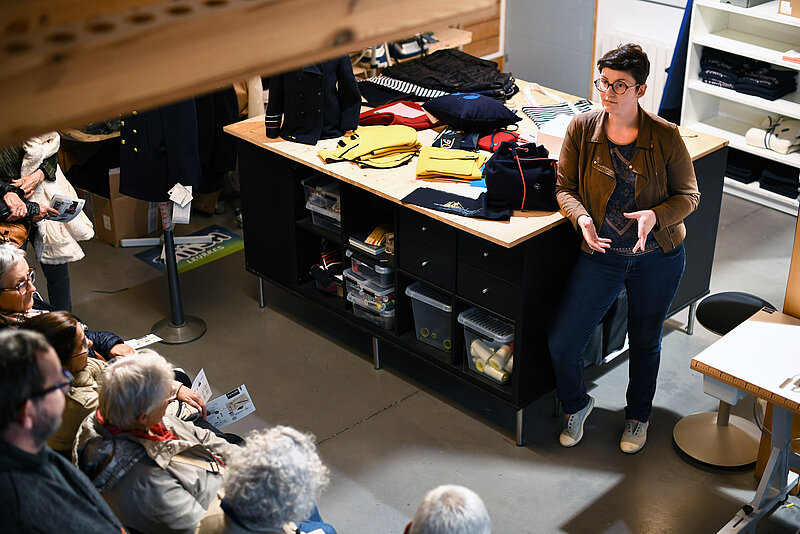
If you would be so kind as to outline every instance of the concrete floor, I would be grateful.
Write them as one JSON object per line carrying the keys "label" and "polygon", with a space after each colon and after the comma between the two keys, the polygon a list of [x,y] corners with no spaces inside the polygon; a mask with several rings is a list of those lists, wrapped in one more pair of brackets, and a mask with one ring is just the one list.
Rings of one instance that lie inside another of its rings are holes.
{"label": "concrete floor", "polygon": [[[548,395],[525,409],[525,447],[513,445],[514,413],[502,405],[451,380],[431,376],[426,366],[383,350],[383,370],[373,370],[370,338],[279,288],[267,285],[267,308],[258,308],[256,278],[244,270],[244,255],[240,252],[181,275],[185,312],[205,319],[209,330],[201,340],[183,345],[155,345],[156,349],[192,375],[204,367],[216,395],[246,383],[258,412],[228,428],[239,433],[274,424],[290,425],[316,434],[322,457],[332,471],[331,484],[318,503],[323,517],[342,533],[396,534],[402,532],[426,491],[444,482],[469,486],[485,499],[496,533],[716,533],[752,495],[756,487],[753,468],[726,470],[706,467],[684,458],[672,444],[672,426],[685,414],[716,409],[717,401],[702,393],[701,376],[688,368],[690,359],[717,338],[698,325],[693,336],[685,335],[686,310],[666,322],[662,366],[647,447],[634,457],[619,452],[627,372],[625,357],[588,372],[587,383],[598,404],[587,423],[584,441],[574,449],[563,449],[556,443],[561,421],[552,416],[552,397]],[[168,313],[166,280],[161,274],[132,256],[139,250],[114,248],[95,240],[85,244],[86,259],[71,266],[74,312],[93,328],[113,330],[125,338],[140,336]],[[782,307],[796,218],[725,195],[715,256],[711,291],[740,290],[759,295]],[[758,528],[761,534],[795,533],[800,525],[800,501],[793,497]],[[231,213],[210,218],[195,214],[189,230],[215,223],[236,229]],[[753,398],[746,398],[733,411],[752,419]]]}

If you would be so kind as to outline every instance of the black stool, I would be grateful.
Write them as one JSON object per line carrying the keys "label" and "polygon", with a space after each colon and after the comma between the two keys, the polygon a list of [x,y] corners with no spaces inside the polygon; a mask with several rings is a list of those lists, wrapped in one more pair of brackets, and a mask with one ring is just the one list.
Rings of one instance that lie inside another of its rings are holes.
{"label": "black stool", "polygon": [[[756,461],[760,437],[760,431],[755,424],[744,418],[730,414],[731,407],[744,397],[745,393],[731,386],[704,376],[704,392],[720,399],[719,411],[694,414],[682,418],[674,427],[673,438],[680,449],[692,458],[711,465],[725,467],[742,466]],[[740,292],[724,292],[707,297],[697,306],[696,319],[705,328],[718,335],[725,335],[764,307],[775,309],[770,303],[756,296]]]}

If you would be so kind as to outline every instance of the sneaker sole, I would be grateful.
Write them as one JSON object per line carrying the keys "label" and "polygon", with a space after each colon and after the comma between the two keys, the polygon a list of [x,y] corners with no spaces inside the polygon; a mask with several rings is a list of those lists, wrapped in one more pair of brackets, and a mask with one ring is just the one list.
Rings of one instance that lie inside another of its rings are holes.
{"label": "sneaker sole", "polygon": [[589,409],[584,416],[581,424],[579,433],[578,437],[575,442],[570,444],[566,444],[562,443],[559,438],[559,443],[564,447],[569,448],[573,447],[580,443],[583,437],[584,433],[584,427],[586,420],[592,411],[594,407],[594,398],[590,396]]}

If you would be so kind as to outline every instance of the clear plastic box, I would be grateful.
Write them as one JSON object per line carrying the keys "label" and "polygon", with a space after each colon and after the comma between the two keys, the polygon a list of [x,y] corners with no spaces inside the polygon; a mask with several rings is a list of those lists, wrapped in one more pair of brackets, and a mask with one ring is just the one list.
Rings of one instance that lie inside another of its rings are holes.
{"label": "clear plastic box", "polygon": [[330,211],[340,212],[340,183],[328,176],[323,174],[316,174],[300,181],[304,188],[305,198],[307,202]]}
{"label": "clear plastic box", "polygon": [[340,231],[341,227],[341,216],[340,212],[336,212],[314,204],[307,202],[305,207],[310,210],[311,214],[312,223],[317,226],[336,232]]}
{"label": "clear plastic box", "polygon": [[346,249],[346,256],[350,258],[351,270],[356,274],[376,285],[385,288],[394,286],[394,269],[389,267],[383,266],[374,261],[368,261],[357,257],[351,249]]}
{"label": "clear plastic box", "polygon": [[351,302],[356,302],[362,307],[371,309],[379,312],[391,310],[395,308],[395,287],[383,288],[376,285],[370,281],[356,274],[350,269],[344,269],[343,274],[345,279],[348,296],[353,295]]}
{"label": "clear plastic box", "polygon": [[395,309],[380,311],[376,311],[372,309],[362,307],[359,303],[358,297],[354,294],[348,293],[347,298],[353,305],[353,312],[355,316],[364,319],[370,323],[381,327],[387,330],[391,330],[394,328],[395,320]]}
{"label": "clear plastic box", "polygon": [[457,321],[464,326],[464,333],[466,356],[469,368],[502,384],[510,384],[513,370],[513,352],[514,328],[485,310],[478,308],[471,308],[459,314]]}
{"label": "clear plastic box", "polygon": [[416,335],[418,340],[435,347],[446,352],[451,352],[452,348],[451,326],[452,312],[452,307],[448,302],[448,297],[420,282],[415,282],[407,287],[404,293],[412,299],[412,309],[414,318]]}

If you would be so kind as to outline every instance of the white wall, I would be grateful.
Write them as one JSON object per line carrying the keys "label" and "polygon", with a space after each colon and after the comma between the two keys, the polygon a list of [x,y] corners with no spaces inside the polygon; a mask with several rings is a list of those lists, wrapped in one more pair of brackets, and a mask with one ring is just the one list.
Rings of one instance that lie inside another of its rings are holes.
{"label": "white wall", "polygon": [[662,41],[675,44],[684,12],[683,8],[669,6],[644,0],[598,0],[595,39],[596,58],[606,51],[596,50],[604,31],[615,30],[643,36],[655,41]]}

